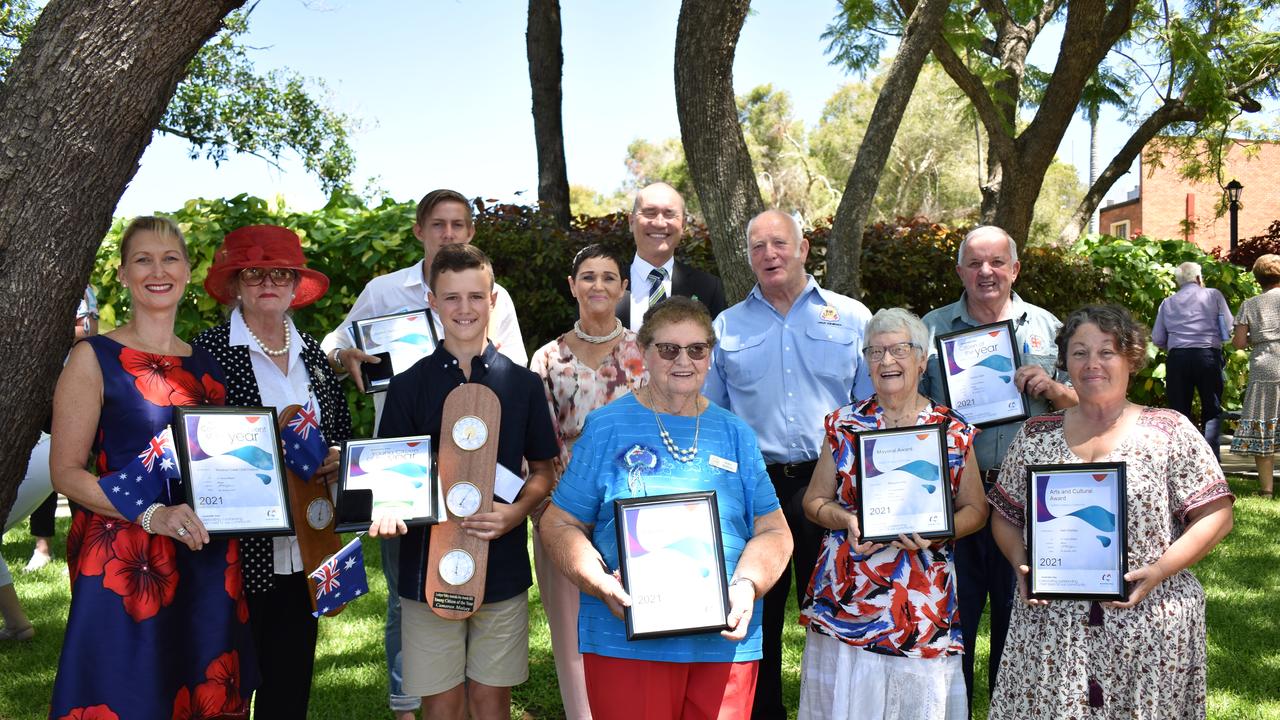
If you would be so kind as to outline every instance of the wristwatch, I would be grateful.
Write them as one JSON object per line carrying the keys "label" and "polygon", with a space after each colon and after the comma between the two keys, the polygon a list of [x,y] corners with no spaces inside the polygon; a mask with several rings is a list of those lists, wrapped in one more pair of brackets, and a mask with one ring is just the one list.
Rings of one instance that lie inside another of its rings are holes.
{"label": "wristwatch", "polygon": [[343,371],[345,369],[340,360],[340,354],[343,349],[339,347],[331,351],[328,359],[332,369],[339,372]]}

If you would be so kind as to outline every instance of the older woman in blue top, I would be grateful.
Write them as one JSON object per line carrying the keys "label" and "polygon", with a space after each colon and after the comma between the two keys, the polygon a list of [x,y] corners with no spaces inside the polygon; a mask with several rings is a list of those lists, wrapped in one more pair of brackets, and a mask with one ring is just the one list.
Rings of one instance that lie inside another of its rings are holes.
{"label": "older woman in blue top", "polygon": [[[759,601],[779,576],[791,549],[791,539],[752,430],[740,419],[700,396],[715,335],[705,309],[699,302],[675,296],[650,310],[638,335],[650,384],[591,413],[540,527],[555,562],[583,592],[579,616],[579,645],[583,656],[588,698],[594,720],[654,720],[685,717],[749,717],[761,645]],[[729,592],[728,628],[722,632],[628,641],[622,619],[631,599],[620,583],[613,500],[715,489]]]}

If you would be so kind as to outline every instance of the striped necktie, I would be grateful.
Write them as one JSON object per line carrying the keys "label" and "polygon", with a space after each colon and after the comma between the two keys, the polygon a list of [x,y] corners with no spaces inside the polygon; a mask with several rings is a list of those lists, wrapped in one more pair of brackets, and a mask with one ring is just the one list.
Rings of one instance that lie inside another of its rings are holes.
{"label": "striped necktie", "polygon": [[651,308],[665,300],[667,296],[664,285],[666,277],[666,271],[662,268],[658,268],[650,271],[648,277],[651,283],[648,306]]}

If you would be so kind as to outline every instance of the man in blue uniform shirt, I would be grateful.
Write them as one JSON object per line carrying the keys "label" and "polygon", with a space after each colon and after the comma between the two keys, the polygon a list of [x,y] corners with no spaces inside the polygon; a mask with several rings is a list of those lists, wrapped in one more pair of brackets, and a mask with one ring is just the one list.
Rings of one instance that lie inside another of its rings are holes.
{"label": "man in blue uniform shirt", "polygon": [[[958,302],[930,311],[922,319],[931,334],[927,372],[921,382],[921,392],[938,402],[945,402],[940,365],[933,336],[1011,319],[1023,363],[1015,372],[1014,382],[1027,397],[1031,417],[1077,404],[1076,391],[1065,383],[1065,373],[1056,369],[1057,350],[1054,341],[1061,323],[1048,311],[1022,300],[1011,288],[1020,270],[1015,241],[1002,229],[994,226],[981,226],[971,231],[960,244],[956,268],[965,288]],[[990,642],[988,693],[994,688],[1013,601],[1014,572],[994,542],[988,525],[978,532],[956,541],[954,558],[964,646],[963,668],[971,706],[973,690],[973,666],[978,625],[989,594],[991,602]],[[985,427],[975,440],[975,450],[986,489],[991,488],[1010,442],[1023,424],[1019,421]]]}
{"label": "man in blue uniform shirt", "polygon": [[[781,211],[768,210],[752,219],[747,230],[749,260],[758,282],[745,300],[725,310],[713,323],[718,340],[704,387],[706,397],[744,419],[754,430],[794,541],[793,562],[797,603],[803,594],[816,562],[823,530],[804,517],[802,500],[821,448],[823,420],[828,413],[856,398],[866,398],[873,390],[861,355],[865,327],[872,314],[861,302],[820,288],[803,267],[810,247],[795,219]],[[780,579],[764,598],[763,624],[764,638],[752,718],[787,718],[781,695],[781,634],[787,597],[792,582],[790,570],[785,568]]]}

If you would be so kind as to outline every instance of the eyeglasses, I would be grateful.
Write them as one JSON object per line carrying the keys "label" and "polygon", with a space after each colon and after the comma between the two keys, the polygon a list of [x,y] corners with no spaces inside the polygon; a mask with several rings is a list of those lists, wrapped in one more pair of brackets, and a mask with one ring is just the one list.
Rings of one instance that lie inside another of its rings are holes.
{"label": "eyeglasses", "polygon": [[882,361],[886,352],[896,359],[905,359],[913,349],[920,347],[913,342],[900,342],[889,346],[868,346],[863,349],[863,355],[870,362],[877,362]]}
{"label": "eyeglasses", "polygon": [[710,351],[711,345],[702,341],[685,346],[681,346],[673,343],[652,343],[660,358],[666,361],[673,361],[677,359],[681,350],[685,351],[690,360],[697,361],[705,359]]}
{"label": "eyeglasses", "polygon": [[638,211],[638,214],[648,220],[654,220],[661,216],[668,221],[674,221],[680,217],[680,213],[672,209],[661,210],[654,208],[645,208]]}
{"label": "eyeglasses", "polygon": [[279,286],[291,285],[297,277],[296,271],[288,268],[246,268],[241,271],[239,276],[244,285],[257,287],[269,278],[272,285]]}

